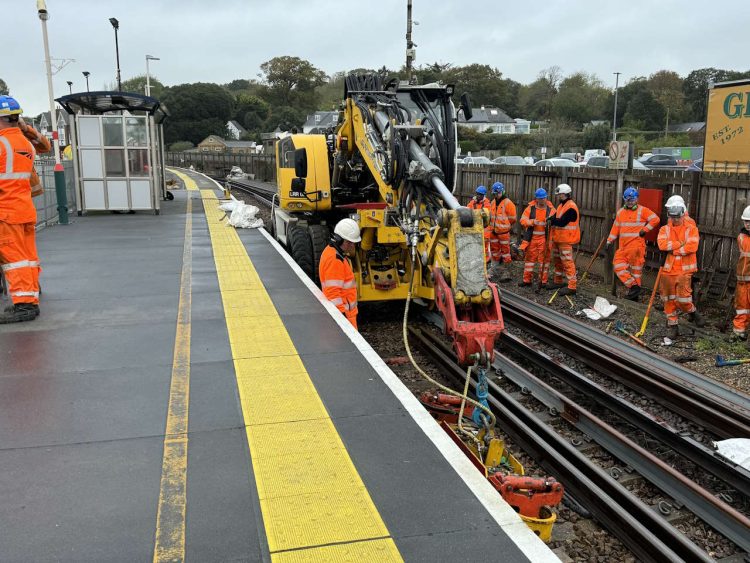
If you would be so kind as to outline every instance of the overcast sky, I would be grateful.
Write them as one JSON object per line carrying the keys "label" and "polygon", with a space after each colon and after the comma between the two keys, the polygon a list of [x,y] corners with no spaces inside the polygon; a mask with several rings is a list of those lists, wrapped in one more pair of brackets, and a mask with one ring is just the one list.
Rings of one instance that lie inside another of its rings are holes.
{"label": "overcast sky", "polygon": [[[167,85],[199,81],[225,83],[236,78],[257,78],[260,64],[275,56],[290,55],[306,59],[328,73],[360,67],[398,67],[404,62],[406,0],[211,0],[47,0],[50,49],[52,58],[76,60],[54,75],[55,97],[68,93],[67,79],[73,81],[73,91],[86,90],[82,71],[89,71],[92,91],[116,81],[114,33],[108,19],[115,16],[120,22],[119,38],[122,80],[145,73],[145,54],[162,58],[151,63],[151,73]],[[540,70],[557,64],[566,75],[580,70],[597,74],[605,83],[614,87],[614,71],[622,72],[621,81],[669,68],[684,76],[695,68],[709,67],[750,70],[750,1],[718,0],[709,3],[671,0],[618,2],[577,0],[542,2],[507,0],[413,0],[418,64],[447,61],[456,65],[479,63],[496,66],[505,76],[524,83],[532,82]],[[3,54],[0,75],[29,116],[48,109],[42,35],[34,0],[0,0],[6,15],[13,13],[12,23],[5,25],[0,43]]]}

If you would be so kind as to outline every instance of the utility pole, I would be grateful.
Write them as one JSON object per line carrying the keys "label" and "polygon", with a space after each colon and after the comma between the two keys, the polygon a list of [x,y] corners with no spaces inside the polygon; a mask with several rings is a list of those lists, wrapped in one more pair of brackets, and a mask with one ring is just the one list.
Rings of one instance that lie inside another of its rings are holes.
{"label": "utility pole", "polygon": [[618,93],[620,72],[615,72],[616,79],[615,92],[614,106],[613,121],[613,127],[612,125],[613,132],[613,136],[612,140],[615,141],[617,140],[617,126],[616,128],[617,115]]}
{"label": "utility pole", "polygon": [[668,136],[669,117],[670,109],[671,108],[667,107],[666,119],[665,132],[665,140]]}
{"label": "utility pole", "polygon": [[413,85],[416,81],[412,71],[412,67],[415,56],[415,46],[412,40],[412,0],[407,0],[407,20],[406,43],[407,46],[406,51],[406,69],[409,83]]}
{"label": "utility pole", "polygon": [[54,99],[52,77],[52,69],[50,57],[46,22],[49,18],[45,0],[37,0],[37,9],[42,28],[49,99],[51,124],[55,159],[54,175],[59,221],[60,225],[67,225],[68,221],[67,195],[65,181],[64,168],[61,162],[60,152],[59,135],[57,127],[57,114]]}
{"label": "utility pole", "polygon": [[119,55],[119,44],[118,39],[119,21],[115,18],[108,18],[115,32],[116,55],[117,73],[118,91],[122,91],[121,80],[120,62]]}
{"label": "utility pole", "polygon": [[145,56],[146,60],[146,88],[145,93],[147,97],[151,95],[150,79],[149,60],[161,60],[157,57],[154,57],[148,54]]}

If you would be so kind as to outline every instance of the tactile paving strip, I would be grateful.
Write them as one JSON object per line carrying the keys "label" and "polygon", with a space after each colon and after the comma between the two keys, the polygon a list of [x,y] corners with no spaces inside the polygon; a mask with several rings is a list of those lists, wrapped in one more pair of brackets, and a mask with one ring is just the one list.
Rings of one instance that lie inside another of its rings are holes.
{"label": "tactile paving strip", "polygon": [[242,408],[269,548],[274,561],[288,562],[349,561],[402,561],[399,552],[369,495],[310,378],[237,233],[225,226],[214,190],[201,190],[217,271]]}

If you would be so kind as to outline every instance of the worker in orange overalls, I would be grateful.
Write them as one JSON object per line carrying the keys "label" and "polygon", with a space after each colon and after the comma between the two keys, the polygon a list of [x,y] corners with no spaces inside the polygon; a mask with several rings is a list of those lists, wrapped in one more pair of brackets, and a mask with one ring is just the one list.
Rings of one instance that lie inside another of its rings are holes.
{"label": "worker in orange overalls", "polygon": [[630,300],[637,301],[640,294],[642,272],[645,261],[646,244],[643,237],[659,225],[660,219],[654,212],[638,203],[638,190],[630,185],[623,193],[624,205],[617,213],[615,220],[607,239],[607,249],[619,237],[619,244],[613,260],[614,272],[628,290],[625,298]]}
{"label": "worker in orange overalls", "polygon": [[697,226],[688,223],[683,219],[686,211],[685,206],[678,203],[668,208],[668,224],[661,227],[658,237],[658,243],[659,249],[668,253],[662,272],[660,291],[664,306],[664,311],[667,317],[668,337],[673,340],[679,335],[678,320],[678,310],[688,313],[688,319],[699,327],[704,326],[705,322],[697,310],[692,300],[692,275],[697,269],[697,259],[696,255],[699,244],[699,232]]}
{"label": "worker in orange overalls", "polygon": [[467,204],[467,207],[472,210],[485,208],[488,209],[490,208],[490,201],[486,197],[487,190],[485,186],[481,185],[476,188],[476,189],[474,198]]}
{"label": "worker in orange overalls", "polygon": [[[547,289],[556,289],[560,288],[559,295],[575,294],[577,289],[576,265],[573,258],[572,247],[580,242],[581,235],[579,226],[580,216],[577,206],[571,198],[572,188],[567,184],[560,184],[555,190],[559,204],[550,223],[550,234],[552,249],[552,258],[555,266],[553,284],[548,284]],[[567,286],[563,282],[563,274],[566,278]]]}
{"label": "worker in orange overalls", "polygon": [[39,314],[38,261],[36,257],[35,234],[36,210],[31,198],[31,186],[30,181],[35,154],[33,146],[24,136],[18,124],[22,111],[17,101],[9,96],[0,96],[0,263],[8,284],[10,296],[13,304],[0,314],[0,324],[29,321],[34,320]]}
{"label": "worker in orange overalls", "polygon": [[681,205],[686,209],[685,213],[683,217],[683,222],[688,225],[697,226],[696,222],[689,214],[687,210],[687,206],[682,196],[678,195],[671,195],[668,199],[664,207],[667,209],[672,206],[677,205]]}
{"label": "worker in orange overalls", "polygon": [[548,243],[546,233],[547,221],[554,216],[555,208],[548,200],[546,190],[540,187],[535,192],[535,199],[529,202],[522,215],[520,222],[523,227],[531,231],[531,237],[524,254],[525,258],[523,277],[522,281],[518,283],[519,287],[531,286],[533,281],[535,266],[539,264],[540,272],[540,282],[543,286],[548,280],[548,268],[544,264],[549,261]]}
{"label": "worker in orange overalls", "polygon": [[334,234],[331,241],[321,254],[319,265],[319,276],[323,292],[327,299],[341,311],[356,329],[358,308],[357,303],[357,286],[349,256],[353,254],[357,243],[361,242],[360,229],[356,221],[348,217],[339,221],[334,229]]}
{"label": "worker in orange overalls", "polygon": [[[737,283],[735,291],[735,309],[736,315],[733,322],[733,331],[736,339],[747,340],[747,332],[750,325],[750,206],[747,206],[742,213],[741,218],[743,222],[743,226],[737,238],[739,253],[739,257],[736,269],[736,275]],[[750,348],[750,341],[748,341],[748,348]]]}
{"label": "worker in orange overalls", "polygon": [[490,217],[489,224],[485,231],[485,237],[489,242],[489,253],[493,271],[497,271],[499,282],[509,281],[511,277],[509,266],[511,261],[510,246],[510,231],[516,220],[516,208],[514,204],[505,194],[505,186],[500,182],[495,182],[492,187],[493,198],[490,205]]}

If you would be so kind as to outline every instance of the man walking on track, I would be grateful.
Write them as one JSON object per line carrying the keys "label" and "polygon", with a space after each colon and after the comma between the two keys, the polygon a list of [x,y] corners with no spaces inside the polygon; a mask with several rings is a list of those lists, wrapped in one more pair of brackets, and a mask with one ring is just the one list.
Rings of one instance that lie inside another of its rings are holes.
{"label": "man walking on track", "polygon": [[548,220],[554,215],[554,206],[548,201],[546,189],[539,187],[535,193],[535,199],[530,202],[525,209],[520,220],[522,227],[531,230],[531,237],[524,253],[525,259],[523,277],[522,281],[518,283],[519,287],[532,286],[535,266],[539,264],[540,272],[540,284],[545,285],[548,279],[548,269],[544,264],[549,258],[547,254],[548,244],[546,229]]}
{"label": "man walking on track", "polygon": [[640,293],[643,267],[645,263],[645,256],[646,246],[644,237],[659,225],[660,219],[654,212],[638,203],[638,192],[633,186],[629,186],[623,193],[624,206],[618,211],[607,240],[607,248],[619,237],[619,244],[613,260],[614,272],[628,290],[625,298],[636,302]]}
{"label": "man walking on track", "polygon": [[516,220],[516,208],[514,204],[505,194],[505,186],[500,182],[495,182],[492,187],[493,198],[490,207],[490,221],[488,226],[485,230],[485,236],[488,240],[489,253],[493,271],[497,271],[499,281],[503,282],[511,280],[511,273],[509,267],[511,262],[510,245],[510,231]]}
{"label": "man walking on track", "polygon": [[33,169],[35,155],[33,146],[24,136],[18,124],[22,111],[17,101],[9,96],[0,96],[0,263],[8,284],[12,305],[0,313],[0,324],[31,321],[39,315],[39,292],[38,279],[39,265],[36,250],[35,236],[36,210],[32,201],[30,180]]}
{"label": "man walking on track", "polygon": [[685,206],[678,203],[668,208],[668,224],[661,227],[658,237],[658,243],[659,249],[668,253],[662,272],[660,292],[664,305],[664,312],[667,318],[668,337],[673,340],[679,335],[678,322],[678,310],[688,313],[688,319],[699,327],[704,326],[705,322],[697,310],[692,300],[692,288],[691,284],[692,274],[697,271],[697,259],[696,255],[699,244],[699,231],[695,225],[687,223],[684,219],[686,211]]}
{"label": "man walking on track", "polygon": [[[578,208],[571,198],[572,188],[567,184],[560,184],[555,190],[559,204],[550,223],[550,233],[552,245],[552,256],[554,263],[554,284],[547,285],[547,289],[556,289],[560,288],[559,295],[575,294],[577,289],[576,266],[573,258],[572,247],[580,242],[580,230],[579,225],[580,217]],[[563,275],[565,276],[567,287],[563,284]]]}

